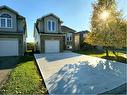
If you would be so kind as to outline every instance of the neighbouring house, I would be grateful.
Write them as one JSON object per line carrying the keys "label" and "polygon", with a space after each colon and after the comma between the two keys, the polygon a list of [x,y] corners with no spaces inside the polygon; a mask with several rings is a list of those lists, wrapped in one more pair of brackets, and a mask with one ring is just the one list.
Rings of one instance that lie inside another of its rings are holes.
{"label": "neighbouring house", "polygon": [[59,17],[51,13],[51,14],[46,15],[38,19],[37,20],[35,24],[34,25],[34,30],[35,46],[35,51],[38,51],[42,53],[48,53],[59,52],[63,52],[65,50],[73,50],[75,49],[74,36],[76,31],[66,26],[62,26],[61,24],[63,23]]}
{"label": "neighbouring house", "polygon": [[75,50],[80,50],[80,34],[77,32],[76,31],[74,38],[75,36],[75,41],[74,39],[75,43]]}
{"label": "neighbouring house", "polygon": [[93,46],[85,42],[86,36],[87,38],[88,33],[90,33],[90,31],[86,30],[85,31],[81,31],[77,32],[77,36],[79,33],[80,39],[79,37],[80,41],[79,39],[80,49],[83,50],[87,50],[90,49],[88,50],[94,49],[103,50],[103,47],[99,46]]}
{"label": "neighbouring house", "polygon": [[87,47],[86,43],[84,43],[85,39],[90,31],[86,30],[85,31],[81,31],[77,32],[77,36],[79,34],[80,39],[79,37],[80,50],[81,49],[83,49]]}
{"label": "neighbouring house", "polygon": [[26,26],[26,21],[24,17],[18,14],[18,12],[16,12],[16,11],[12,9],[7,6],[3,5],[4,6],[0,6],[0,56],[20,56],[24,55],[25,49],[26,51],[26,39],[27,35]]}
{"label": "neighbouring house", "polygon": [[84,31],[80,31],[76,33],[79,33],[80,37],[80,42],[83,42],[87,36],[90,31],[86,30]]}

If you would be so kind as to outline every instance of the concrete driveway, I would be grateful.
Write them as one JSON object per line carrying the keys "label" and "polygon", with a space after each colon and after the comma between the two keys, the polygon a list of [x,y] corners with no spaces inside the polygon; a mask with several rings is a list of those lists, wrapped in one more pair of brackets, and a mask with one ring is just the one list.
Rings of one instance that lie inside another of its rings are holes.
{"label": "concrete driveway", "polygon": [[10,71],[16,66],[18,61],[18,57],[0,57],[0,86],[1,84],[7,77]]}
{"label": "concrete driveway", "polygon": [[127,65],[122,63],[116,62],[111,61],[99,58],[89,56],[73,53],[60,53],[56,54],[36,54],[34,55],[36,59],[38,65],[40,69],[41,73],[43,77],[47,88],[49,92],[49,94],[70,94],[74,93],[79,94],[96,94],[105,92],[113,89],[127,82],[126,78],[127,72],[126,74]]}

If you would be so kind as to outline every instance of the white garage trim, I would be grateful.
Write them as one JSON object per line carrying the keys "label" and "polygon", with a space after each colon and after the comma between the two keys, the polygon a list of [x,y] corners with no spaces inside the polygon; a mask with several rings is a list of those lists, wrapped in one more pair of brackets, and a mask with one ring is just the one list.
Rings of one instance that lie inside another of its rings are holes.
{"label": "white garage trim", "polygon": [[0,38],[0,56],[18,56],[19,54],[18,41],[18,39],[16,38]]}
{"label": "white garage trim", "polygon": [[45,40],[45,53],[56,53],[60,52],[60,44],[59,40]]}

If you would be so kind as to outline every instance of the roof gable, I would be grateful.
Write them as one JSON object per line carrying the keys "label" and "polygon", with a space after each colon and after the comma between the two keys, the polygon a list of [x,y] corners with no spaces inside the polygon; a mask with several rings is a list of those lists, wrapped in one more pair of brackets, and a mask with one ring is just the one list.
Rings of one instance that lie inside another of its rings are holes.
{"label": "roof gable", "polygon": [[5,5],[1,6],[0,5],[0,10],[5,9],[6,9],[14,13],[14,14],[18,14],[19,13],[9,7]]}
{"label": "roof gable", "polygon": [[90,32],[91,31],[86,30],[77,32],[78,33],[86,34]]}
{"label": "roof gable", "polygon": [[64,22],[62,21],[61,21],[59,17],[52,13],[45,15],[38,19],[39,20],[41,20],[47,17],[52,16],[59,20],[62,24]]}
{"label": "roof gable", "polygon": [[49,16],[52,16],[58,19],[61,19],[59,17],[52,13],[45,15],[40,18],[44,18]]}
{"label": "roof gable", "polygon": [[1,6],[0,5],[0,10],[5,9],[19,16],[17,17],[19,18],[23,18],[24,19],[26,18],[18,14],[18,12],[5,5]]}
{"label": "roof gable", "polygon": [[62,32],[68,32],[75,33],[76,31],[66,26],[61,26]]}

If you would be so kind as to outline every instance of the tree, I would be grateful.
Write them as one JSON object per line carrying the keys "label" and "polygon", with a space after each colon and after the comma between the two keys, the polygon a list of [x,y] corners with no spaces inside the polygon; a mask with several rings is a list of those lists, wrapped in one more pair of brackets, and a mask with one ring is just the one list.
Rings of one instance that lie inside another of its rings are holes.
{"label": "tree", "polygon": [[91,20],[91,30],[92,32],[88,34],[88,35],[85,41],[86,42],[92,45],[103,46],[106,52],[106,56],[109,56],[108,52],[109,48],[116,49],[114,48],[119,48],[126,47],[126,24],[127,24],[125,20],[123,19],[120,11],[117,11],[116,4],[116,0],[99,0],[93,4],[93,12]]}
{"label": "tree", "polygon": [[27,43],[27,50],[31,50],[34,51],[34,43],[30,42],[32,43]]}

